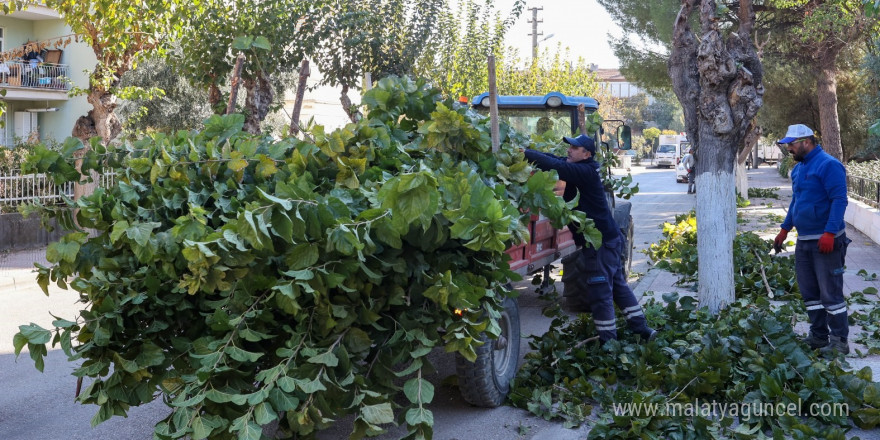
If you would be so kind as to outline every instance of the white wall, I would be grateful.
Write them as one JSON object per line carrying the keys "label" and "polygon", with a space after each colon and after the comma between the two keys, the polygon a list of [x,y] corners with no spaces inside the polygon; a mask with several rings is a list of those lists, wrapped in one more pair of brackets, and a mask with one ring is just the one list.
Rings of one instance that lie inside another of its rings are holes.
{"label": "white wall", "polygon": [[880,214],[877,209],[855,199],[849,198],[844,217],[845,221],[872,239],[876,243],[880,243]]}
{"label": "white wall", "polygon": [[[69,97],[69,101],[49,102],[49,107],[57,107],[60,111],[48,113],[41,113],[39,122],[41,139],[53,138],[58,141],[62,141],[71,135],[74,124],[79,117],[87,114],[91,107],[84,96]],[[74,42],[63,48],[61,64],[68,64],[70,77],[74,85],[83,88],[88,88],[88,76],[98,62],[93,50],[83,43]],[[46,20],[34,23],[35,38],[43,40],[72,33],[71,29],[61,20]],[[46,102],[36,103],[38,107],[45,107]]]}

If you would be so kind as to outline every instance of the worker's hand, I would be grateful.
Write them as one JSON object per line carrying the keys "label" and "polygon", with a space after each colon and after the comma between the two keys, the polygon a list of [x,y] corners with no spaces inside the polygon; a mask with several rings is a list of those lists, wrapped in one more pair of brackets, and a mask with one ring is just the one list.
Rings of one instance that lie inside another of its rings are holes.
{"label": "worker's hand", "polygon": [[831,253],[834,249],[834,245],[835,235],[829,232],[825,232],[818,240],[818,246],[820,253],[825,254]]}
{"label": "worker's hand", "polygon": [[783,247],[789,231],[783,228],[780,228],[780,231],[775,238],[773,248],[777,254],[778,253],[781,252]]}

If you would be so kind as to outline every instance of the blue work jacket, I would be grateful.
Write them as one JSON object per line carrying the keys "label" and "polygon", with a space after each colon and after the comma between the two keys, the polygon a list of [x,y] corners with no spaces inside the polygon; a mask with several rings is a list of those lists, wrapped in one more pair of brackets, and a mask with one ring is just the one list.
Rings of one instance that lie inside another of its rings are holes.
{"label": "blue work jacket", "polygon": [[846,168],[835,158],[824,151],[821,146],[816,146],[792,171],[792,181],[793,197],[786,217],[781,227],[787,230],[797,229],[798,239],[805,240],[818,239],[825,231],[837,235],[845,230],[844,215],[847,204]]}

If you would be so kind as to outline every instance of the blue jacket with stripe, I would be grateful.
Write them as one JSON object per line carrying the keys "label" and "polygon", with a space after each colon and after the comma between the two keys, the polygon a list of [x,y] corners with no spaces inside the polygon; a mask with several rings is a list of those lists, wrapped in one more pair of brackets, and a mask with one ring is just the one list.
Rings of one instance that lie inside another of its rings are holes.
{"label": "blue jacket with stripe", "polygon": [[844,215],[847,204],[847,189],[845,168],[842,163],[825,152],[821,146],[816,146],[792,171],[792,181],[793,197],[786,217],[781,227],[787,230],[797,229],[799,239],[807,240],[818,239],[823,233],[828,232],[837,235],[845,230]]}

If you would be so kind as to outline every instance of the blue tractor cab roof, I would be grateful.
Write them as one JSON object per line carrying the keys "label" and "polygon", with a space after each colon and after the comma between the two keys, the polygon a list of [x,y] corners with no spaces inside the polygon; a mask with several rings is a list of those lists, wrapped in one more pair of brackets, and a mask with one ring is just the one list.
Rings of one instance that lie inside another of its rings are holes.
{"label": "blue tractor cab roof", "polygon": [[[497,98],[499,108],[543,108],[576,107],[583,102],[586,111],[593,111],[597,110],[599,105],[598,101],[592,98],[583,96],[568,96],[558,92],[552,92],[542,96],[507,96],[499,95]],[[472,99],[472,106],[476,108],[488,108],[488,93],[483,93]]]}

